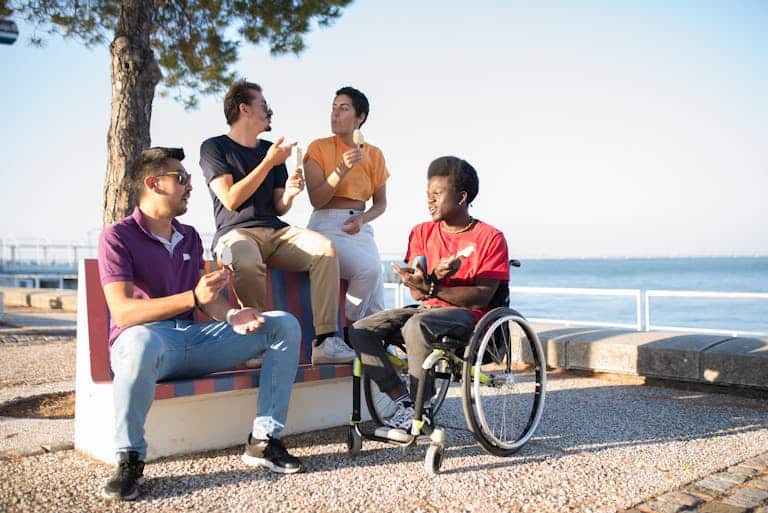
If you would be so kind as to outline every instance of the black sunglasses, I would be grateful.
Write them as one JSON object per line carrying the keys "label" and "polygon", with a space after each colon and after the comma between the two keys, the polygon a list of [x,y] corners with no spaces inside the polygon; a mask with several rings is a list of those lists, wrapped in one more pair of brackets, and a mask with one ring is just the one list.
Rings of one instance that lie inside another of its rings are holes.
{"label": "black sunglasses", "polygon": [[189,183],[191,179],[191,175],[185,171],[180,170],[178,171],[171,171],[157,175],[158,176],[175,176],[177,181],[180,186],[185,186]]}

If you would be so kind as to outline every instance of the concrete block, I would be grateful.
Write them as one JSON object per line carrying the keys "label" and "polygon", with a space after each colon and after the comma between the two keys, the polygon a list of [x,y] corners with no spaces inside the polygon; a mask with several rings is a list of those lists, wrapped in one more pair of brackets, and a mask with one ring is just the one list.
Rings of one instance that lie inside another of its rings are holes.
{"label": "concrete block", "polygon": [[77,312],[77,294],[75,290],[71,292],[62,292],[60,297],[61,305],[61,309],[65,311],[72,312]]}
{"label": "concrete block", "polygon": [[43,291],[37,288],[37,290],[29,294],[29,306],[41,309],[61,309],[61,304],[60,293],[57,291]]}
{"label": "concrete block", "polygon": [[700,380],[706,382],[727,385],[738,385],[752,387],[768,388],[768,339],[746,338],[739,337],[726,340],[704,351],[701,355],[701,369]]}
{"label": "concrete block", "polygon": [[726,336],[694,334],[686,334],[682,335],[667,335],[663,338],[638,346],[637,365],[637,371],[638,375],[688,381],[700,381],[700,373],[701,353],[707,349],[715,346],[730,338]]}
{"label": "concrete block", "polygon": [[554,368],[568,368],[566,357],[567,349],[569,342],[573,339],[596,331],[596,328],[570,327],[537,324],[533,326],[536,331],[544,349],[548,366]]}
{"label": "concrete block", "polygon": [[3,293],[3,301],[6,306],[18,306],[25,307],[29,306],[29,294],[32,289],[25,288],[5,287],[0,288]]}

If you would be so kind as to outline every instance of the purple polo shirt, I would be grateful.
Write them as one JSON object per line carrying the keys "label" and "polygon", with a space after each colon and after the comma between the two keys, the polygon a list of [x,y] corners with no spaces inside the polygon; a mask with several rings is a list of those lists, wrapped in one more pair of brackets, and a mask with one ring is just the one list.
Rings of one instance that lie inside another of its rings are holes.
{"label": "purple polo shirt", "polygon": [[[153,236],[140,209],[136,207],[132,215],[117,222],[102,231],[98,249],[98,263],[102,287],[109,283],[121,281],[133,282],[133,297],[143,299],[164,297],[193,289],[198,282],[203,266],[203,247],[200,237],[194,228],[180,223],[174,219],[173,226],[183,237],[178,243],[171,254],[162,243]],[[110,332],[109,339],[110,345],[127,326],[118,327],[110,316]],[[193,320],[194,308],[175,318]]]}

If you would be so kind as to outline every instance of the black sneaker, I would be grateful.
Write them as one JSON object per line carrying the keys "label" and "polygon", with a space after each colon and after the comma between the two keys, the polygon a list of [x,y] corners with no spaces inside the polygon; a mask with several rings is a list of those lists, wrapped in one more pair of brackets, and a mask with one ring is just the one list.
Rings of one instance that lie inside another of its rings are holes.
{"label": "black sneaker", "polygon": [[288,474],[299,472],[304,469],[299,459],[289,454],[285,448],[281,440],[269,437],[267,440],[253,439],[251,434],[249,434],[242,460],[246,465],[266,467],[274,472]]}
{"label": "black sneaker", "polygon": [[139,496],[139,487],[144,481],[143,474],[144,462],[139,459],[139,453],[134,451],[119,452],[117,471],[115,473],[105,486],[102,493],[103,497],[108,499],[133,500]]}

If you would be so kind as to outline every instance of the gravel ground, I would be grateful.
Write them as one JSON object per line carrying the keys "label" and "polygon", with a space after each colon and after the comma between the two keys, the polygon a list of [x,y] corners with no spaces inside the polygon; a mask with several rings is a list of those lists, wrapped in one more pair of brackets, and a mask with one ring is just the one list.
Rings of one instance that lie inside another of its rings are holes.
{"label": "gravel ground", "polygon": [[[656,496],[768,450],[768,404],[765,400],[624,384],[563,374],[551,376],[544,417],[534,439],[515,456],[501,460],[485,453],[465,430],[449,429],[446,456],[440,476],[431,477],[423,470],[424,445],[405,450],[367,441],[359,458],[352,460],[346,455],[344,428],[286,437],[286,444],[309,467],[306,474],[282,476],[247,468],[239,461],[240,448],[158,461],[147,466],[143,497],[134,504],[106,502],[97,496],[112,468],[70,451],[0,460],[0,511],[191,511],[410,512],[488,512],[511,511],[552,512],[612,512]],[[440,418],[444,424],[463,425],[458,387],[453,387]]]}
{"label": "gravel ground", "polygon": [[8,343],[0,345],[0,389],[31,386],[50,383],[71,381],[74,386],[76,345],[75,338],[70,338],[39,343],[39,337],[32,343]]}

